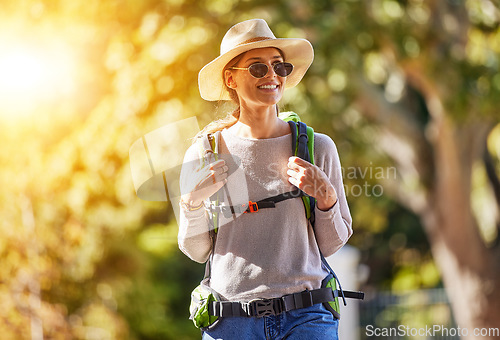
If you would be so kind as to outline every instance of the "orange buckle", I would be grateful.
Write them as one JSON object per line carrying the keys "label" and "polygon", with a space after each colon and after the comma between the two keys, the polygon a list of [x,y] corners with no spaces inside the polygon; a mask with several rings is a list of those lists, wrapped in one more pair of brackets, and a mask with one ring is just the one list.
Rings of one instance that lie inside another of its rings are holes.
{"label": "orange buckle", "polygon": [[245,213],[251,212],[249,213],[257,212],[259,210],[258,207],[257,203],[255,202],[249,201],[249,205],[247,211],[246,209]]}

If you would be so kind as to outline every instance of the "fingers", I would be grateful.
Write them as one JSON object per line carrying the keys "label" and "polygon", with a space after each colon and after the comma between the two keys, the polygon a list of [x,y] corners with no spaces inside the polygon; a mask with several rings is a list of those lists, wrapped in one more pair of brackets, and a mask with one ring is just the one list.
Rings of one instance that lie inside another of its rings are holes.
{"label": "fingers", "polygon": [[211,170],[211,173],[215,175],[215,176],[220,175],[228,172],[228,168],[225,164],[224,166],[215,168]]}
{"label": "fingers", "polygon": [[217,190],[224,184],[227,182],[228,172],[229,168],[223,159],[211,163],[208,167],[207,179],[205,182],[206,185],[214,185],[219,183],[223,183]]}
{"label": "fingers", "polygon": [[227,173],[229,169],[224,160],[218,160],[218,161],[211,163],[209,166],[210,171],[210,175],[212,179],[212,184],[215,184],[224,180],[227,179],[228,175]]}
{"label": "fingers", "polygon": [[289,169],[288,171],[287,169],[287,174],[289,177],[300,181],[300,180],[304,179],[305,175],[303,172],[299,171],[297,171]]}
{"label": "fingers", "polygon": [[287,166],[288,166],[287,175],[299,181],[308,176],[315,169],[311,168],[312,164],[297,157],[290,157]]}
{"label": "fingers", "polygon": [[289,169],[287,172],[288,178],[288,182],[300,189],[302,190],[305,188],[306,178],[304,173],[296,171]]}
{"label": "fingers", "polygon": [[290,157],[289,159],[287,172],[288,178],[288,182],[305,192],[305,193],[314,197],[316,192],[316,188],[324,181],[320,173],[318,173],[319,168],[304,160],[297,157]]}
{"label": "fingers", "polygon": [[210,170],[214,170],[225,166],[227,167],[224,160],[222,159],[221,159],[209,164],[209,168]]}
{"label": "fingers", "polygon": [[288,159],[288,167],[293,169],[294,168],[301,168],[306,167],[313,164],[310,163],[305,160],[295,156],[293,156]]}
{"label": "fingers", "polygon": [[228,170],[226,166],[222,168],[216,170],[212,170],[210,176],[212,180],[212,184],[217,184],[215,183],[221,182],[227,179],[228,176],[227,171]]}
{"label": "fingers", "polygon": [[182,199],[186,202],[200,202],[206,199],[218,191],[227,183],[229,168],[223,159],[221,159],[204,166],[200,166],[189,176],[185,179],[185,183],[183,183],[183,193],[185,197]]}
{"label": "fingers", "polygon": [[334,205],[337,199],[337,195],[335,189],[326,174],[318,167],[308,162],[296,157],[290,157],[287,170],[288,180],[290,183],[300,189],[308,195],[316,198],[318,208],[322,210],[328,210]]}
{"label": "fingers", "polygon": [[305,184],[306,184],[308,179],[306,175],[306,170],[300,167],[296,166],[292,166],[287,170],[288,180],[291,184],[302,190],[304,190]]}
{"label": "fingers", "polygon": [[295,179],[297,178],[292,177],[288,177],[288,182],[296,187],[300,189],[300,180]]}

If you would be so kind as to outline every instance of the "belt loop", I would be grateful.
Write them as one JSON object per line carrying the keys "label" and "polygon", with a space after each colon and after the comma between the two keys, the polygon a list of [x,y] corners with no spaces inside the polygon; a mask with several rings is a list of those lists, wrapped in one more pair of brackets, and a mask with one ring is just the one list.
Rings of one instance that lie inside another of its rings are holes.
{"label": "belt loop", "polygon": [[287,294],[289,295],[285,295],[281,298],[283,305],[283,311],[286,312],[295,309],[293,294]]}
{"label": "belt loop", "polygon": [[293,296],[294,301],[295,305],[295,309],[298,309],[303,308],[303,303],[301,293],[294,293]]}
{"label": "belt loop", "polygon": [[224,312],[223,314],[224,308],[224,301],[223,303],[222,301],[217,303],[218,307],[216,310],[217,310],[218,314],[218,316],[224,317]]}
{"label": "belt loop", "polygon": [[314,305],[311,291],[307,290],[301,293],[300,293],[302,300],[302,304],[304,309],[305,308],[310,307]]}
{"label": "belt loop", "polygon": [[250,307],[250,303],[248,302],[242,302],[241,304],[241,308],[244,312],[246,316],[250,317],[251,316]]}
{"label": "belt loop", "polygon": [[232,304],[233,303],[224,301],[220,303],[221,308],[220,311],[221,316],[223,317],[231,314],[232,310]]}
{"label": "belt loop", "polygon": [[231,304],[232,310],[232,316],[242,316],[241,309],[242,311],[242,305],[241,305],[238,303],[233,303]]}
{"label": "belt loop", "polygon": [[208,312],[210,315],[219,316],[217,313],[217,309],[218,303],[217,301],[213,301],[208,304]]}

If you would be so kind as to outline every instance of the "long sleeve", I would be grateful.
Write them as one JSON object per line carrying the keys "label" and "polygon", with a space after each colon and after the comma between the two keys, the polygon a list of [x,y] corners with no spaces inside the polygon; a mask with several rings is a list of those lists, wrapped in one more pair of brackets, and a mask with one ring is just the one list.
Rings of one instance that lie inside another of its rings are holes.
{"label": "long sleeve", "polygon": [[327,175],[335,189],[338,197],[338,201],[333,207],[326,211],[321,211],[316,206],[315,213],[315,231],[319,246],[324,256],[328,257],[340,249],[348,240],[352,234],[352,220],[347,202],[344,188],[340,161],[336,146],[331,138],[323,134],[315,133],[315,164],[323,170]]}
{"label": "long sleeve", "polygon": [[[179,221],[178,244],[181,251],[194,261],[201,263],[205,262],[208,258],[211,251],[212,243],[209,234],[209,225],[208,216],[204,208],[193,211],[187,211],[181,208],[179,214]],[[193,178],[192,174],[196,171],[200,164],[195,144],[188,149],[186,153],[181,171],[180,181],[181,193],[185,193],[186,188],[190,187],[189,183]]]}

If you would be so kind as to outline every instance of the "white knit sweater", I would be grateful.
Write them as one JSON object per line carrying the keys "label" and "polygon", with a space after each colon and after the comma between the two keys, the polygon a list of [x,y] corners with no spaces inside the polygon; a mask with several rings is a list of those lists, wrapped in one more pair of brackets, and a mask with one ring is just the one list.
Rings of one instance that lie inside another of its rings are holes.
{"label": "white knit sweater", "polygon": [[[305,215],[305,210],[301,198],[290,199],[277,203],[275,208],[263,209],[253,213],[238,214],[228,219],[221,216],[220,227],[217,236],[211,274],[210,286],[219,293],[223,300],[236,301],[249,301],[256,298],[272,298],[309,289],[318,289],[327,272],[322,266],[318,244],[325,258],[334,253],[344,245],[352,234],[351,217],[345,195],[341,174],[341,165],[336,147],[331,138],[323,134],[315,133],[314,143],[315,147],[314,157],[316,165],[326,173],[337,192],[338,201],[329,211],[322,211],[316,208],[315,214],[316,220],[314,233]],[[256,201],[282,193],[291,191],[295,188],[287,181],[287,163],[291,153],[291,134],[275,138],[263,139],[241,138],[223,129],[219,153],[229,167],[229,177],[225,192],[225,204],[232,205]],[[193,260],[201,263],[207,260],[213,248],[208,232],[210,222],[204,209],[189,212],[181,209],[178,239],[180,250]],[[181,175],[181,187],[199,164],[198,147],[195,143],[186,153]]]}

